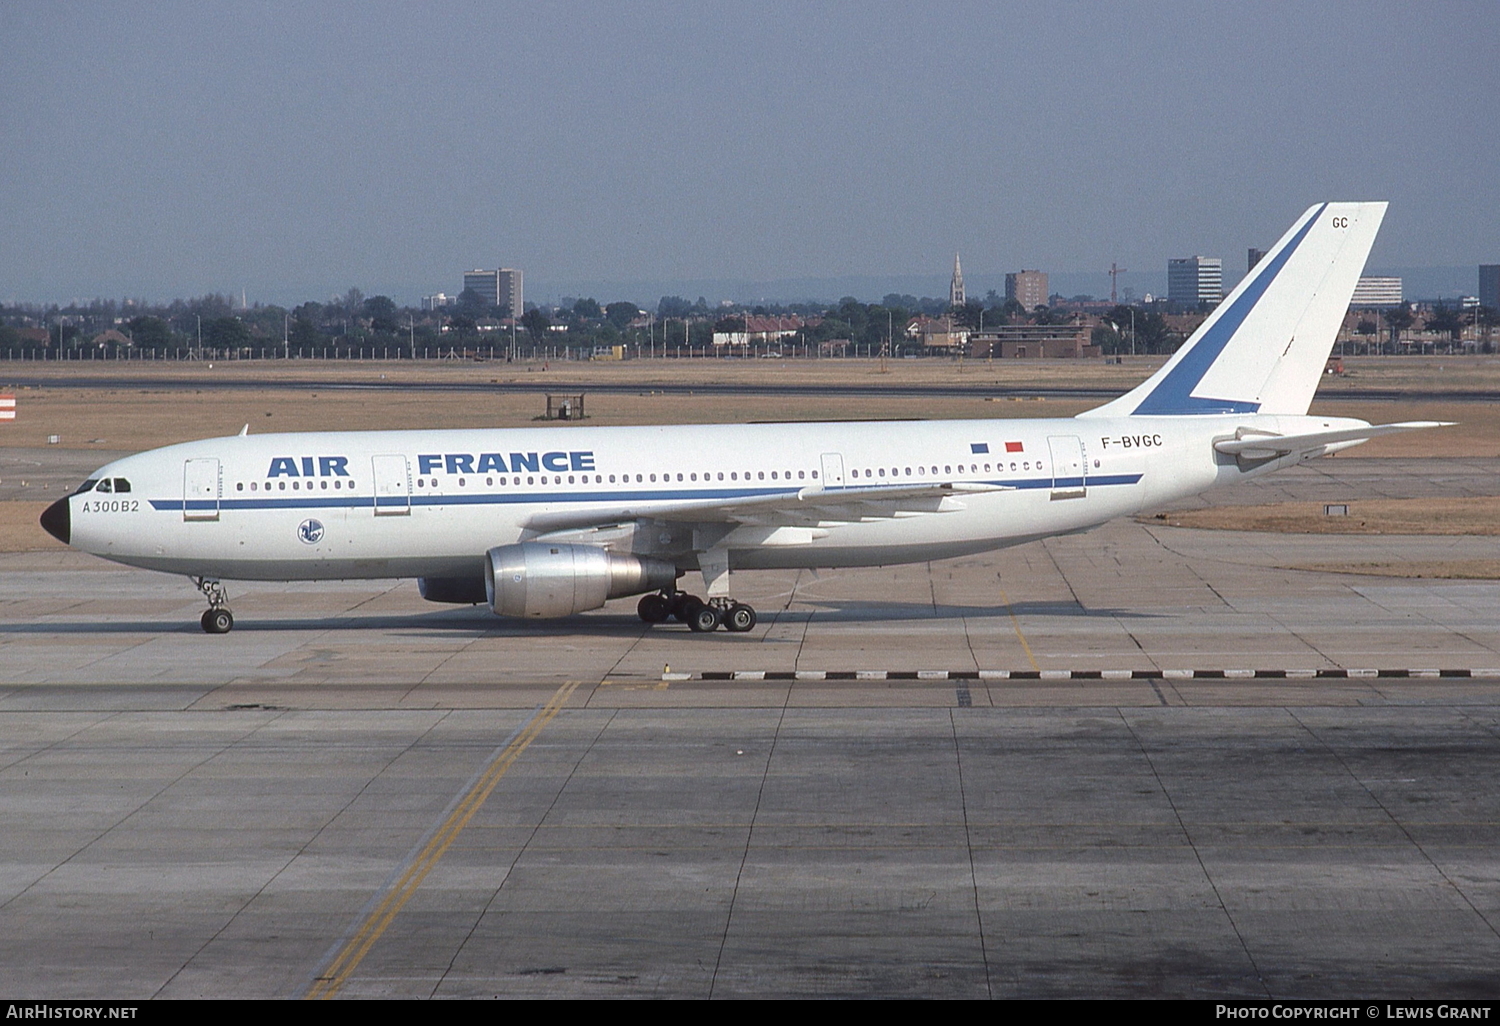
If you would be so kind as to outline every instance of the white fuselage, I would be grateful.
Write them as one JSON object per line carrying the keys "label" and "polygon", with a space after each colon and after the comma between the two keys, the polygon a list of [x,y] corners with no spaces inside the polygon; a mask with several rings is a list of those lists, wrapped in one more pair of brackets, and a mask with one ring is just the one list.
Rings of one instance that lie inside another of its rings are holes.
{"label": "white fuselage", "polygon": [[[731,569],[858,566],[910,562],[972,553],[1086,528],[1299,462],[1344,444],[1252,463],[1214,452],[1213,443],[1244,429],[1288,435],[1364,424],[1344,418],[1238,415],[1006,420],[559,428],[244,435],[180,444],[124,458],[98,470],[95,479],[127,482],[128,491],[78,493],[69,502],[73,546],[125,564],[206,578],[271,580],[414,577],[479,578],[490,547],[584,532],[578,540],[671,559],[687,570],[710,543],[728,552]],[[781,496],[794,505],[847,490],[928,485],[988,486],[917,502],[893,502],[885,513],[829,520],[814,511],[795,527],[741,518],[713,539],[672,511]]]}

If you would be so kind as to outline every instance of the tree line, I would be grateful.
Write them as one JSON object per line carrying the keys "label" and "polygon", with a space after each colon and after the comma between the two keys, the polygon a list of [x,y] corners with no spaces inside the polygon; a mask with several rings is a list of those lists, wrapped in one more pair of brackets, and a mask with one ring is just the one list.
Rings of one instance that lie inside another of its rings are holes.
{"label": "tree line", "polygon": [[[387,295],[368,296],[353,288],[325,303],[310,301],[290,307],[260,304],[238,309],[230,298],[216,293],[154,306],[140,301],[97,300],[65,306],[0,305],[0,349],[69,349],[96,345],[100,335],[113,328],[134,348],[159,351],[200,346],[220,350],[289,346],[302,351],[331,346],[411,347],[505,345],[592,348],[709,346],[715,332],[744,332],[749,317],[802,318],[794,343],[810,347],[841,340],[872,353],[888,348],[894,354],[919,348],[905,333],[914,317],[944,318],[949,325],[973,331],[1017,324],[1059,325],[1079,319],[1078,311],[1042,305],[1030,310],[993,292],[956,307],[941,299],[892,293],[870,304],[848,296],[836,302],[712,306],[702,297],[663,296],[650,312],[625,299],[603,304],[590,296],[542,306],[529,304],[514,323],[508,307],[488,305],[470,289],[460,295],[455,305],[430,311],[400,306]],[[1169,317],[1162,303],[1145,306],[1115,305],[1091,331],[1091,341],[1107,353],[1164,354],[1176,350],[1193,324]],[[1440,303],[1421,316],[1410,303],[1382,313],[1380,326],[1392,350],[1401,336],[1417,325],[1458,342],[1466,328],[1478,322],[1487,339],[1498,318],[1494,309],[1466,310]],[[1374,336],[1375,321],[1361,319],[1355,334]]]}

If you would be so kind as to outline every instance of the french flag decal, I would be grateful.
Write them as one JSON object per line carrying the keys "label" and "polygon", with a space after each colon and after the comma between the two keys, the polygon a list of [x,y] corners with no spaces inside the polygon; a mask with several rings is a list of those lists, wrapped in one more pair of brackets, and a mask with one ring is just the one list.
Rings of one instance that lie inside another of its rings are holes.
{"label": "french flag decal", "polygon": [[1021,452],[1024,451],[1022,442],[1018,441],[1011,441],[1006,443],[1005,451],[1009,453]]}
{"label": "french flag decal", "polygon": [[988,454],[989,450],[988,443],[984,442],[977,442],[975,443],[971,443],[971,454]]}

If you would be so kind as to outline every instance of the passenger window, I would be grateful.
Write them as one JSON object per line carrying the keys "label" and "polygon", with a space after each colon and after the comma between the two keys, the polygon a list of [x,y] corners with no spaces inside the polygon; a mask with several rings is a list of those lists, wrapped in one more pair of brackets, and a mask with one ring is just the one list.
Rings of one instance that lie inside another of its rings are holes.
{"label": "passenger window", "polygon": [[250,490],[253,492],[257,490],[257,482],[250,482]]}
{"label": "passenger window", "polygon": [[236,491],[244,491],[244,482],[240,482],[236,484]]}
{"label": "passenger window", "polygon": [[777,478],[777,472],[772,470],[771,475],[772,480],[776,480]]}

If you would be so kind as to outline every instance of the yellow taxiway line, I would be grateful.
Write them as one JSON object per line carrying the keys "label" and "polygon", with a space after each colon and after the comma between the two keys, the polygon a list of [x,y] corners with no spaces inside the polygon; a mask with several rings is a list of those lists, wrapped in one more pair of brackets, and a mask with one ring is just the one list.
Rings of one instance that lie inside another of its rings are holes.
{"label": "yellow taxiway line", "polygon": [[581,682],[572,680],[561,686],[514,740],[497,755],[411,863],[332,961],[318,976],[305,996],[309,1000],[330,999],[338,994],[363,959],[480,808],[505,774],[546,725],[555,717]]}

